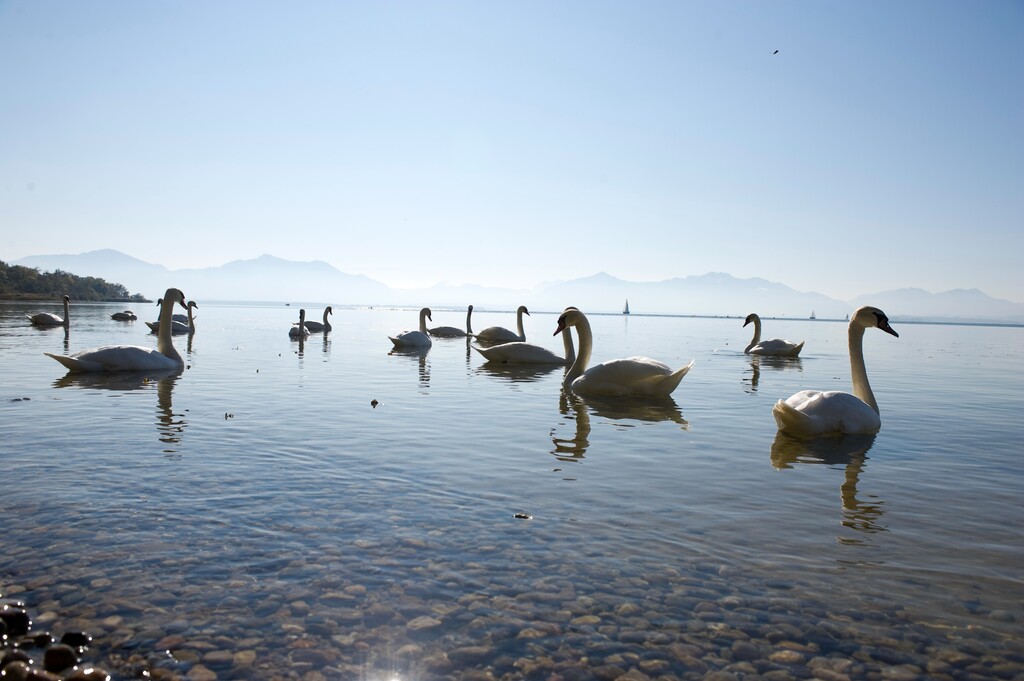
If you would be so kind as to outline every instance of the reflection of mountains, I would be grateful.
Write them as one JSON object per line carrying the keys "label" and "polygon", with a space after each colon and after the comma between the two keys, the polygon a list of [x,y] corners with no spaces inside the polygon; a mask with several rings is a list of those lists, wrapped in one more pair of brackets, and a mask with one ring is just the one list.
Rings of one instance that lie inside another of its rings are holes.
{"label": "reflection of mountains", "polygon": [[575,432],[572,438],[560,438],[555,436],[556,429],[552,429],[551,436],[555,448],[551,453],[560,460],[565,461],[577,460],[583,458],[590,443],[591,417],[595,416],[612,421],[636,420],[650,423],[664,421],[671,421],[680,425],[684,429],[688,428],[688,423],[683,416],[677,403],[670,397],[659,398],[651,397],[646,398],[632,397],[619,398],[605,397],[591,397],[583,398],[563,390],[560,395],[559,410],[562,415],[573,419]]}
{"label": "reflection of mountains", "polygon": [[[867,534],[888,530],[879,523],[884,510],[884,503],[875,497],[869,497],[869,501],[858,499],[858,488],[859,480],[868,459],[867,453],[874,443],[876,435],[847,435],[836,437],[825,437],[808,440],[799,440],[778,432],[771,448],[771,462],[774,468],[781,470],[792,468],[799,464],[821,464],[844,467],[844,480],[840,488],[842,509],[842,525]],[[840,539],[844,543],[862,543],[858,541]]]}
{"label": "reflection of mountains", "polygon": [[802,372],[802,363],[799,357],[794,358],[751,355],[749,356],[751,369],[749,379],[750,387],[747,392],[757,392],[760,377],[760,373],[762,368],[781,371],[793,371]]}
{"label": "reflection of mountains", "polygon": [[180,441],[186,426],[184,414],[175,414],[172,405],[173,389],[181,373],[179,369],[174,370],[130,372],[69,373],[54,382],[54,387],[63,388],[71,387],[129,392],[137,390],[147,389],[155,383],[157,392],[157,418],[156,425],[160,441],[166,444],[176,444]]}

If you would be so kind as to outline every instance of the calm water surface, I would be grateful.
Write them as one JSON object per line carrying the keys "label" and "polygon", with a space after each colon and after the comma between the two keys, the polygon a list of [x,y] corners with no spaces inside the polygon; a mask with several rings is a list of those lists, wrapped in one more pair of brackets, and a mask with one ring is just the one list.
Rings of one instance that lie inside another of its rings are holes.
{"label": "calm water surface", "polygon": [[[463,340],[437,340],[425,354],[392,354],[388,335],[417,325],[417,310],[335,308],[332,333],[299,343],[287,337],[298,307],[200,304],[195,336],[174,338],[188,368],[171,376],[71,376],[42,352],[71,352],[106,343],[156,344],[141,320],[156,318],[156,307],[138,306],[134,324],[109,320],[118,305],[72,305],[72,330],[31,328],[23,314],[58,305],[0,304],[0,417],[5,488],[0,500],[0,594],[25,601],[41,628],[79,627],[97,637],[92,659],[124,678],[144,672],[166,678],[616,678],[696,678],[719,671],[735,678],[1020,678],[1024,671],[1024,503],[1021,328],[893,323],[901,338],[868,330],[864,353],[884,424],[878,436],[801,444],[777,438],[771,406],[800,388],[850,389],[844,322],[765,319],[765,335],[807,341],[802,359],[774,361],[741,354],[750,336],[739,319],[591,315],[595,338],[594,362],[642,353],[676,366],[697,361],[670,401],[585,401],[561,393],[562,370],[491,369]],[[553,314],[535,313],[525,321],[529,341],[560,351]],[[515,327],[513,312],[476,310],[473,325]],[[463,325],[465,311],[435,309],[433,325]],[[323,306],[308,305],[309,319],[320,320]]]}

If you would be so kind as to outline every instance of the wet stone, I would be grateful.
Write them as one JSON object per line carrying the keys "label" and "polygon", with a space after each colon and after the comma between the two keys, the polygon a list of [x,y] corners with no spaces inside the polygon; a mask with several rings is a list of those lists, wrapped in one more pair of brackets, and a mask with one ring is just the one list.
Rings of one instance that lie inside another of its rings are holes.
{"label": "wet stone", "polygon": [[47,671],[56,672],[61,672],[74,666],[78,663],[78,657],[74,648],[64,644],[58,644],[46,649],[43,659],[43,666]]}

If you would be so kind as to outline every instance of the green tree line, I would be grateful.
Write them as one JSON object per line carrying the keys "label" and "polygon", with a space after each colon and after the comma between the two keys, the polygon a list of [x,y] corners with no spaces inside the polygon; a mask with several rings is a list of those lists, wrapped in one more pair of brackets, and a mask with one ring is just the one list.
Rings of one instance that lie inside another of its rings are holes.
{"label": "green tree line", "polygon": [[140,294],[130,294],[127,288],[120,284],[108,282],[100,278],[79,276],[59,270],[52,272],[42,272],[37,268],[11,265],[0,260],[0,297],[6,298],[41,299],[58,299],[66,294],[76,301],[124,301],[146,302],[145,297]]}

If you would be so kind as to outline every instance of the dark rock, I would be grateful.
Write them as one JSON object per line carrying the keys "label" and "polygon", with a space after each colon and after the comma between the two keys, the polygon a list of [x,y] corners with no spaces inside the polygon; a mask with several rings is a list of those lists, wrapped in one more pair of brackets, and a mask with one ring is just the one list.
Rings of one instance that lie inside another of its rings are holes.
{"label": "dark rock", "polygon": [[51,672],[61,672],[75,666],[78,662],[78,657],[74,649],[70,646],[63,644],[57,644],[57,645],[47,648],[44,654],[43,665],[44,669]]}

